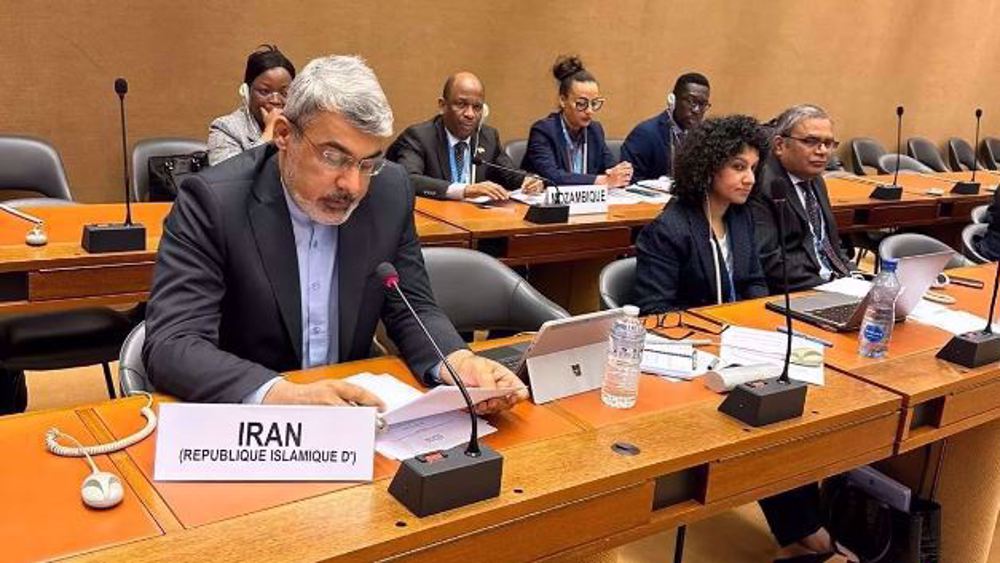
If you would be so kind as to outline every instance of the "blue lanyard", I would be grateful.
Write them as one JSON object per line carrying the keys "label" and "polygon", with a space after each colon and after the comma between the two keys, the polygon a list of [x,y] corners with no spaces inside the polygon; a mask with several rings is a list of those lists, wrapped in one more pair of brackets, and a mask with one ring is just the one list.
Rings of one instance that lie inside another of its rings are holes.
{"label": "blue lanyard", "polygon": [[[449,147],[448,151],[449,155],[449,161],[452,181],[455,183],[469,183],[467,177],[467,172],[469,169],[470,164],[467,157],[465,160],[465,165],[461,171],[458,171],[454,148],[449,142]],[[468,153],[470,145],[466,141],[466,148],[465,152]]]}
{"label": "blue lanyard", "polygon": [[572,173],[582,174],[586,174],[587,146],[587,133],[586,128],[582,128],[582,149],[574,143],[569,134],[564,119],[560,116],[561,129],[567,144],[567,156]]}

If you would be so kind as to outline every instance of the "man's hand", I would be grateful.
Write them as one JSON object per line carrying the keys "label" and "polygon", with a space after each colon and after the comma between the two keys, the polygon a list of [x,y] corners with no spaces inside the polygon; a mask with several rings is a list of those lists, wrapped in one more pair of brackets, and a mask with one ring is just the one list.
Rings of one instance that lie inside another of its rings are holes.
{"label": "man's hand", "polygon": [[312,383],[302,384],[294,383],[285,379],[281,379],[273,385],[263,399],[262,404],[291,404],[376,406],[380,412],[385,409],[384,403],[374,394],[356,385],[343,381],[331,379],[320,380]]}
{"label": "man's hand", "polygon": [[622,162],[605,171],[606,183],[609,187],[621,187],[629,184],[633,174],[633,169],[631,163],[627,162]]}
{"label": "man's hand", "polygon": [[544,189],[544,184],[541,179],[531,176],[525,176],[520,187],[525,194],[533,194],[542,192]]}
{"label": "man's hand", "polygon": [[[480,415],[491,414],[507,409],[520,401],[528,398],[528,390],[513,372],[496,362],[474,354],[467,350],[458,350],[448,355],[448,360],[467,386],[472,387],[510,389],[512,394],[503,397],[499,397],[482,402],[476,405],[475,412]],[[442,364],[440,368],[439,376],[445,383],[455,384],[446,367]]]}
{"label": "man's hand", "polygon": [[484,181],[466,186],[464,193],[464,198],[470,198],[482,196],[486,196],[495,201],[505,201],[509,199],[509,194],[502,186],[490,181]]}

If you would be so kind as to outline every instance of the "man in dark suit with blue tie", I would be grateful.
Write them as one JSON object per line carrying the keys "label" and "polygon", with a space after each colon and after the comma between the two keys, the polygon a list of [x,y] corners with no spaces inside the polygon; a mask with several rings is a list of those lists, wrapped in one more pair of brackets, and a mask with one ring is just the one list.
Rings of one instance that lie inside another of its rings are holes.
{"label": "man in dark suit with blue tie", "polygon": [[662,176],[672,176],[674,154],[685,133],[702,122],[710,106],[710,88],[708,80],[703,74],[693,72],[681,75],[676,81],[668,100],[667,109],[656,116],[640,123],[629,133],[622,147],[622,160],[631,162],[634,170],[633,176],[635,180],[657,179]]}

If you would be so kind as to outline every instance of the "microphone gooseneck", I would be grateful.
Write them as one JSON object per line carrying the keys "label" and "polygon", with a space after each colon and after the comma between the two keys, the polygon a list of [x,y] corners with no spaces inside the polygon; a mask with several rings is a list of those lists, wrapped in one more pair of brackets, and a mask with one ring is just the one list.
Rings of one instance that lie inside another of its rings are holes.
{"label": "microphone gooseneck", "polygon": [[383,262],[376,267],[376,273],[386,289],[394,289],[401,299],[434,349],[437,355],[451,375],[456,385],[459,389],[468,407],[471,421],[471,435],[465,452],[467,456],[478,457],[481,453],[478,438],[478,418],[474,410],[474,404],[463,381],[448,361],[399,286],[399,274],[393,265],[387,262]]}
{"label": "microphone gooseneck", "polygon": [[117,78],[114,83],[114,89],[119,98],[120,104],[120,120],[121,126],[122,148],[123,173],[125,194],[126,211],[125,226],[132,226],[130,183],[127,153],[127,143],[125,107],[125,95],[128,90],[128,82],[123,78]]}
{"label": "microphone gooseneck", "polygon": [[778,381],[782,383],[790,383],[789,368],[793,337],[792,318],[790,312],[790,298],[784,242],[784,213],[787,195],[782,184],[776,181],[772,186],[772,199],[776,205],[778,218],[778,231],[779,249],[782,268],[784,302],[787,340],[785,356],[782,371]]}
{"label": "microphone gooseneck", "polygon": [[973,158],[972,163],[972,172],[971,181],[974,182],[976,177],[976,173],[978,168],[976,154],[976,146],[978,148],[980,131],[980,123],[983,112],[981,108],[977,108],[975,112],[976,122],[976,126],[972,154]]}
{"label": "microphone gooseneck", "polygon": [[896,107],[897,123],[897,147],[895,171],[893,181],[893,186],[897,185],[898,176],[900,168],[902,151],[901,146],[901,122],[904,111],[904,107],[901,105]]}
{"label": "microphone gooseneck", "polygon": [[998,283],[1000,283],[1000,262],[997,262],[995,269],[995,275],[994,284],[987,322],[984,332],[988,334],[993,334],[992,326],[997,298],[998,287]]}

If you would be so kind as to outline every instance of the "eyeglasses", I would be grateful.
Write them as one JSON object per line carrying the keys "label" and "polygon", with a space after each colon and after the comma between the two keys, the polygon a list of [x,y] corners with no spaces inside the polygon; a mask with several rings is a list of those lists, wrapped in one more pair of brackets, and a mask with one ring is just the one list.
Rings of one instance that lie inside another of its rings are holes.
{"label": "eyeglasses", "polygon": [[679,97],[679,100],[689,106],[691,110],[696,113],[702,113],[707,111],[712,105],[708,100],[695,99],[687,96]]}
{"label": "eyeglasses", "polygon": [[599,111],[603,106],[607,98],[599,97],[591,100],[583,97],[579,97],[573,102],[575,109],[579,111],[585,111],[588,107],[595,112]]}
{"label": "eyeglasses", "polygon": [[294,122],[289,121],[301,134],[302,138],[321,156],[323,162],[328,166],[335,169],[343,170],[356,167],[360,175],[369,178],[377,176],[383,168],[385,164],[385,159],[381,157],[358,159],[335,148],[331,147],[322,148],[312,141],[302,128]]}
{"label": "eyeglasses", "polygon": [[782,137],[795,140],[801,143],[810,150],[814,150],[821,146],[828,151],[835,150],[839,147],[840,143],[839,141],[832,139],[826,139],[810,136],[803,138],[796,137],[789,135],[782,135]]}
{"label": "eyeglasses", "polygon": [[251,90],[258,96],[266,100],[276,96],[283,101],[287,100],[288,93],[288,89],[272,90],[265,88],[255,87]]}
{"label": "eyeglasses", "polygon": [[[655,324],[653,327],[660,335],[671,340],[683,340],[691,337],[698,333],[708,334],[716,336],[720,335],[728,328],[728,324],[711,321],[689,315],[686,321],[683,312],[675,311],[655,315]],[[679,329],[682,328],[688,330],[681,336],[672,336],[664,332],[666,330]]]}

